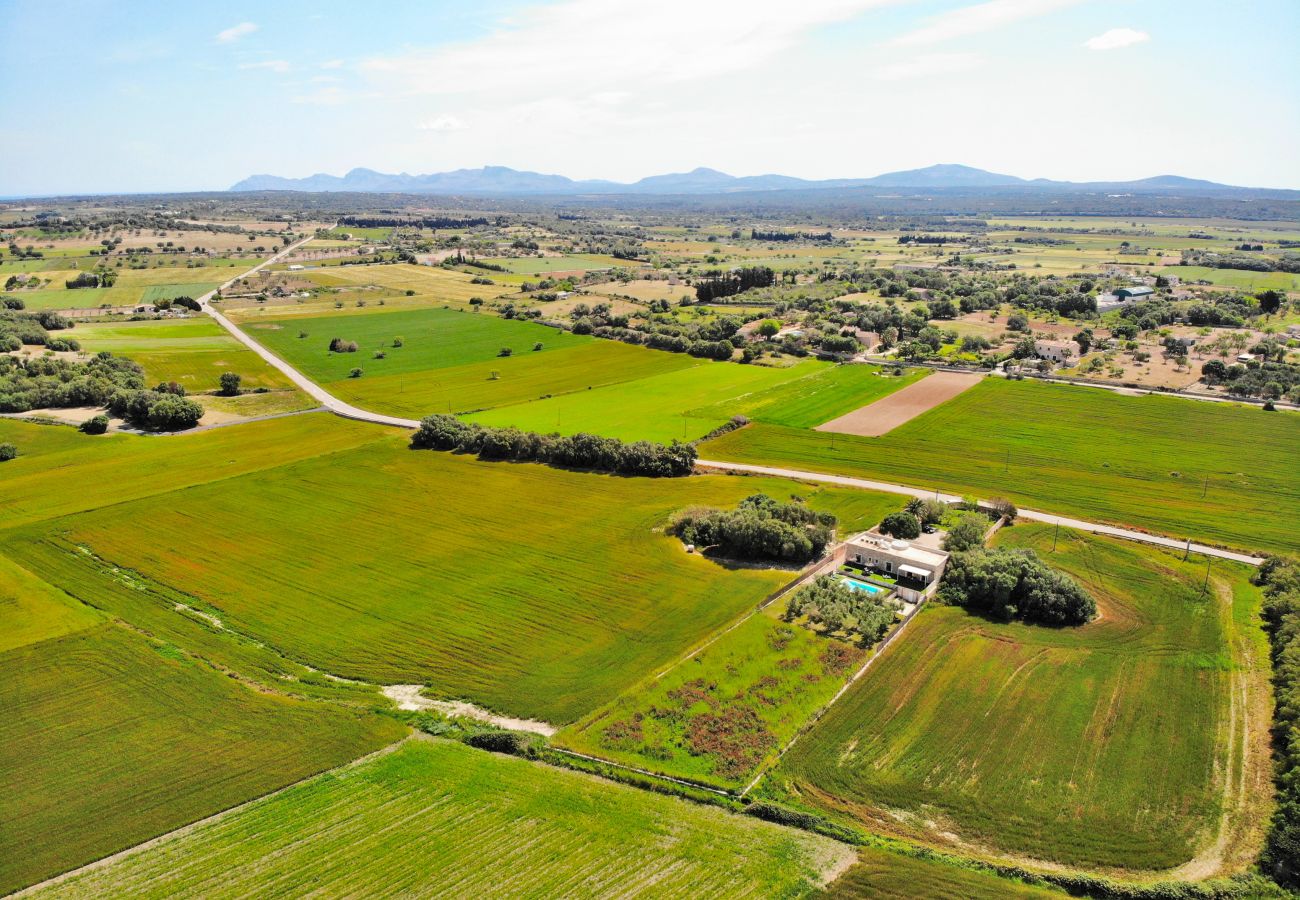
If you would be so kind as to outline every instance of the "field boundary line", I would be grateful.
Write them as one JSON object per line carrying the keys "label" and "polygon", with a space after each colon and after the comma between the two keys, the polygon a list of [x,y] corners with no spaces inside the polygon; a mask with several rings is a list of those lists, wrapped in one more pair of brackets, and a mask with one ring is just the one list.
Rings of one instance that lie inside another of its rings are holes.
{"label": "field boundary line", "polygon": [[702,790],[729,799],[736,799],[738,795],[733,792],[709,786],[688,780],[666,775],[616,762],[604,758],[556,747],[549,747],[551,751],[564,755],[582,759],[645,776],[673,783],[693,789]]}
{"label": "field boundary line", "polygon": [[80,875],[106,867],[118,861],[217,821],[253,805],[267,800],[300,785],[329,773],[343,771],[396,751],[405,743],[423,738],[420,733],[412,733],[393,743],[342,764],[312,773],[290,783],[239,803],[88,863],[25,887],[9,895],[9,900],[14,900],[62,883]]}

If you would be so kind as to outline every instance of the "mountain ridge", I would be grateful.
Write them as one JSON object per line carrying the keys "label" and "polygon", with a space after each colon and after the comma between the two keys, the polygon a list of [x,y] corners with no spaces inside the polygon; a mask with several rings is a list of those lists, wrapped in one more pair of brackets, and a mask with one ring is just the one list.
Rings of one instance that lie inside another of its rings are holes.
{"label": "mountain ridge", "polygon": [[514,196],[594,194],[641,195],[695,195],[768,191],[875,187],[933,189],[1028,187],[1067,190],[1158,192],[1188,190],[1219,191],[1261,190],[1166,174],[1131,181],[1075,182],[1046,179],[1028,179],[950,163],[880,174],[869,178],[807,179],[777,174],[736,177],[712,168],[698,167],[690,171],[648,176],[629,183],[595,179],[575,180],[564,176],[496,166],[414,175],[408,173],[388,174],[359,166],[340,176],[319,173],[298,179],[259,173],[242,180],[228,189],[233,192],[270,191],[463,194]]}

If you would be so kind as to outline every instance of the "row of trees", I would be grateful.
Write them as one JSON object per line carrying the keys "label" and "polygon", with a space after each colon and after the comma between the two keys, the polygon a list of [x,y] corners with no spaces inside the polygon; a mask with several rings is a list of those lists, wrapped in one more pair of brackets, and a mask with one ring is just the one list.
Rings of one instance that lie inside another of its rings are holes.
{"label": "row of trees", "polygon": [[686,543],[713,550],[726,558],[789,563],[804,563],[820,557],[834,536],[836,520],[833,515],[814,511],[801,502],[781,503],[764,494],[755,494],[743,499],[734,511],[707,507],[691,507],[679,512],[670,524],[670,531]]}
{"label": "row of trees", "polygon": [[588,469],[619,474],[649,477],[682,477],[692,473],[697,455],[694,446],[673,441],[670,446],[644,441],[628,443],[617,439],[583,433],[567,436],[529,432],[512,427],[496,428],[465,422],[452,415],[434,414],[424,418],[411,440],[412,449],[434,449],[476,454],[480,459],[532,461],[568,468]]}
{"label": "row of trees", "polygon": [[787,601],[784,616],[787,622],[806,615],[808,623],[824,627],[828,633],[845,632],[856,635],[864,646],[874,645],[882,638],[896,619],[896,610],[876,595],[865,591],[854,590],[834,575],[822,575],[809,584],[791,593]]}
{"label": "row of trees", "polygon": [[1255,582],[1263,587],[1264,600],[1262,613],[1270,640],[1276,708],[1273,730],[1278,794],[1269,834],[1260,861],[1261,869],[1283,885],[1295,889],[1300,888],[1300,564],[1274,557],[1265,561],[1255,575]]}
{"label": "row of trees", "polygon": [[1069,576],[1049,567],[1030,549],[977,549],[952,554],[937,596],[941,600],[1003,620],[1020,619],[1030,623],[1059,626],[1084,624],[1096,616],[1096,601]]}
{"label": "row of trees", "polygon": [[707,273],[696,285],[696,297],[701,302],[707,302],[717,299],[735,295],[751,289],[769,287],[775,283],[775,272],[769,267],[744,267],[730,273],[714,272]]}

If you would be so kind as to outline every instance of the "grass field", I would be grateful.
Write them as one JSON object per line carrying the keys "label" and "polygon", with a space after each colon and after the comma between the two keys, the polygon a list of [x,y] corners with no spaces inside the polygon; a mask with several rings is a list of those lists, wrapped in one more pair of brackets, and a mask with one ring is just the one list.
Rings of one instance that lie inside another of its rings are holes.
{"label": "grass field", "polygon": [[[514,425],[527,430],[570,434],[585,431],[631,440],[669,441],[695,439],[727,421],[733,413],[724,398],[733,398],[736,407],[755,401],[768,390],[812,374],[828,364],[808,360],[789,368],[777,369],[718,362],[587,391],[492,410],[472,416],[472,420],[495,426]],[[706,404],[711,407],[698,416],[691,412]]]}
{"label": "grass field", "polygon": [[704,365],[703,361],[681,354],[646,349],[612,341],[598,340],[569,346],[550,352],[524,352],[510,357],[406,374],[367,376],[359,379],[347,378],[324,385],[331,393],[362,408],[415,418],[434,412],[468,413],[617,384],[634,391],[639,379]]}
{"label": "grass field", "polygon": [[1130,397],[1096,389],[987,379],[961,395],[879,438],[836,436],[811,431],[760,424],[722,436],[700,447],[701,457],[896,480],[903,483],[952,491],[1006,496],[1027,507],[1242,548],[1295,552],[1299,546],[1292,523],[1300,516],[1300,483],[1296,478],[1296,447],[1300,445],[1300,415],[1155,396]]}
{"label": "grass field", "polygon": [[819,367],[808,377],[782,383],[768,390],[752,394],[738,401],[730,400],[690,411],[690,415],[701,418],[728,418],[733,415],[742,414],[755,421],[797,428],[811,428],[879,399],[920,379],[929,370],[916,370],[903,377],[884,377],[876,366],[854,364]]}
{"label": "grass field", "polygon": [[86,352],[108,351],[134,360],[145,369],[146,381],[150,387],[159,382],[176,381],[193,394],[218,390],[221,373],[232,371],[241,375],[243,390],[261,387],[287,391],[293,386],[283,375],[237,341],[211,319],[204,316],[181,320],[153,320],[115,323],[87,323],[77,326],[74,333]]}
{"label": "grass field", "polygon": [[49,890],[51,897],[92,897],[112,893],[143,897],[242,897],[252,895],[598,897],[610,895],[672,897],[788,897],[807,892],[853,852],[846,845],[719,810],[445,742],[412,739],[394,751],[337,772],[331,772]]}
{"label": "grass field", "polygon": [[491,298],[503,292],[502,286],[475,284],[471,281],[472,276],[436,267],[405,264],[387,265],[336,265],[323,269],[313,268],[297,273],[317,284],[329,287],[360,287],[371,286],[398,292],[413,290],[419,296],[424,296],[455,305],[464,305],[473,297]]}
{"label": "grass field", "polygon": [[857,863],[832,884],[821,896],[830,900],[916,900],[923,889],[926,900],[1022,900],[1040,900],[1061,899],[1068,895],[1060,891],[1033,886],[937,861],[920,859],[867,847],[859,850]]}
{"label": "grass field", "polygon": [[168,646],[111,624],[103,624],[0,653],[0,707],[6,711],[6,726],[0,739],[0,768],[7,774],[0,798],[0,892],[7,892],[88,862],[348,760],[398,738],[403,729],[396,723],[365,712],[260,694]]}
{"label": "grass field", "polygon": [[[354,366],[364,368],[367,377],[406,375],[476,363],[484,364],[590,343],[594,338],[577,336],[550,327],[488,315],[434,308],[280,320],[257,321],[243,326],[247,332],[316,382],[328,383],[346,379]],[[334,336],[358,343],[358,352],[333,354],[327,347]],[[509,346],[513,357],[498,357],[499,351]],[[392,347],[395,337],[403,339],[403,347]],[[385,352],[385,359],[373,358],[376,351]],[[543,344],[540,352],[532,349],[537,343]]]}
{"label": "grass field", "polygon": [[[1050,563],[1072,574],[1097,597],[1102,617],[1085,627],[1060,630],[987,621],[955,607],[929,606],[920,612],[907,633],[783,758],[767,789],[796,791],[803,801],[923,840],[942,841],[948,832],[977,847],[1069,864],[1149,871],[1189,861],[1218,826],[1229,756],[1242,750],[1229,739],[1231,719],[1246,713],[1228,700],[1241,671],[1237,640],[1259,641],[1258,592],[1247,583],[1247,567],[1216,562],[1209,594],[1200,593],[1205,564],[1147,547],[1063,531],[1054,554],[1052,527],[1019,525],[998,534],[1000,545],[1036,547]],[[1267,740],[1257,724],[1254,740]]]}
{"label": "grass field", "polygon": [[1274,289],[1286,291],[1300,291],[1300,275],[1286,272],[1262,272],[1192,266],[1172,266],[1159,269],[1160,273],[1176,275],[1184,281],[1193,281],[1204,280],[1212,283],[1245,291],[1261,291],[1267,289]]}
{"label": "grass field", "polygon": [[[480,260],[485,263],[503,266],[512,273],[518,274],[539,275],[553,272],[588,271],[616,268],[632,268],[640,265],[634,261],[622,260],[612,256],[597,254],[571,254],[563,256],[547,257],[487,258]],[[490,277],[493,273],[486,271],[483,273]]]}
{"label": "grass field", "polygon": [[0,653],[87,628],[100,622],[102,618],[94,609],[75,600],[4,557],[0,556],[0,620],[6,625],[0,635]]}
{"label": "grass field", "polygon": [[661,676],[658,672],[612,703],[559,734],[557,744],[653,771],[728,788],[743,788],[760,764],[770,762],[804,722],[833,696],[866,655],[862,649],[780,621],[773,606],[731,630],[701,652]]}
{"label": "grass field", "polygon": [[[76,596],[97,597],[117,578],[114,566],[130,570],[144,592],[178,593],[182,602],[216,616],[227,626],[331,673],[385,683],[429,683],[443,693],[508,713],[566,723],[616,696],[654,667],[663,665],[791,577],[789,571],[728,568],[683,550],[677,541],[655,531],[675,509],[697,503],[726,506],[759,489],[778,497],[810,495],[815,506],[837,511],[848,492],[822,492],[779,480],[737,478],[625,479],[406,450],[405,438],[375,427],[366,446],[327,454],[320,445],[336,427],[349,434],[353,426],[309,415],[239,427],[266,428],[293,440],[303,420],[314,421],[318,453],[240,478],[235,473],[209,484],[177,478],[178,494],[159,488],[139,499],[28,528],[10,542],[16,559]],[[35,486],[19,480],[18,519],[27,506],[21,495]],[[847,504],[846,517],[863,514],[860,498]],[[44,500],[45,520],[60,506]],[[148,530],[122,526],[127,522],[149,522]]]}

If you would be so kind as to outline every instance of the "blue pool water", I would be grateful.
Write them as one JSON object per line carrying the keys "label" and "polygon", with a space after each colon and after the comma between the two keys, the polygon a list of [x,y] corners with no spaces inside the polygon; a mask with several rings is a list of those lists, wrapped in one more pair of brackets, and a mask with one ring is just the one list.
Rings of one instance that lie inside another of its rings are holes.
{"label": "blue pool water", "polygon": [[875,585],[846,576],[841,576],[841,580],[847,584],[852,589],[874,594],[882,593],[883,589]]}

